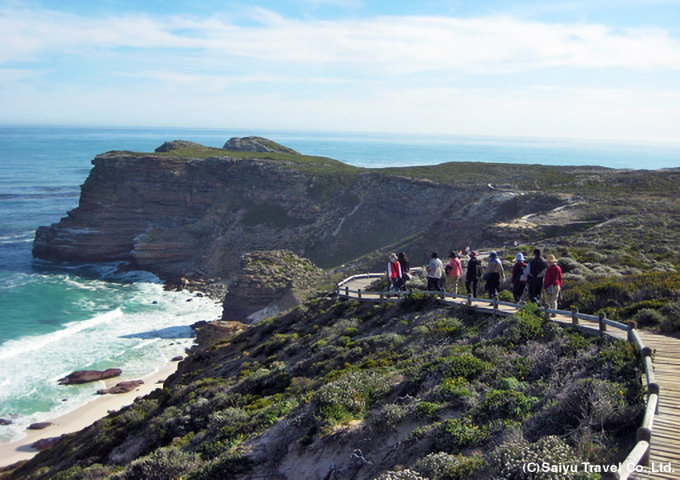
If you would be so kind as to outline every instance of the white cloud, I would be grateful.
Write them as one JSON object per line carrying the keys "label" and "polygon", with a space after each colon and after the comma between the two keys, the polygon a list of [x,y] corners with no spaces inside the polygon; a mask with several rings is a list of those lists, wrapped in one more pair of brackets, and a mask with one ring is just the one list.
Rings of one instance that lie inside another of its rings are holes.
{"label": "white cloud", "polygon": [[[680,70],[680,41],[661,28],[615,29],[605,25],[588,23],[545,23],[504,16],[461,18],[442,16],[387,16],[344,20],[292,19],[262,8],[249,9],[246,17],[217,14],[209,17],[126,15],[93,18],[45,10],[0,9],[0,121],[29,121],[32,114],[47,122],[139,124],[322,129],[623,138],[676,138],[680,127],[680,89],[646,84],[658,72],[676,79]],[[597,88],[589,86],[583,72],[596,82]],[[551,82],[550,71],[560,78]]]}
{"label": "white cloud", "polygon": [[125,47],[145,51],[177,49],[180,57],[195,55],[222,55],[249,60],[306,65],[326,64],[332,67],[351,67],[392,74],[448,69],[479,72],[512,71],[549,66],[646,68],[662,68],[680,70],[680,43],[662,30],[634,29],[616,32],[603,25],[585,24],[551,24],[525,21],[509,17],[494,17],[463,19],[447,17],[383,17],[335,21],[289,19],[264,9],[252,9],[252,19],[258,23],[254,26],[241,26],[226,17],[203,18],[130,16],[90,18],[48,11],[5,10],[0,15],[0,38],[3,45],[1,61],[24,60],[61,51],[77,56],[79,50],[111,50]]}

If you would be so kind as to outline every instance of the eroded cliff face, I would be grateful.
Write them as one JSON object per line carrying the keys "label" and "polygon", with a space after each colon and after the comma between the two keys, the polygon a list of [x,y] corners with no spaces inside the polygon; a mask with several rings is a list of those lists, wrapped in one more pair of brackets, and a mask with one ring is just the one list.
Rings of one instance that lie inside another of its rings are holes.
{"label": "eroded cliff face", "polygon": [[288,148],[281,157],[265,152],[239,156],[235,152],[198,146],[185,141],[163,145],[156,154],[137,154],[129,152],[110,152],[97,156],[93,161],[94,167],[82,188],[79,206],[58,223],[38,229],[34,245],[34,257],[56,261],[81,262],[126,261],[167,278],[192,274],[227,277],[237,268],[242,254],[257,250],[288,249],[322,267],[336,266],[382,247],[398,243],[407,237],[429,231],[435,246],[479,236],[482,232],[475,226],[502,217],[513,217],[515,213],[503,211],[503,204],[511,205],[518,194],[490,190],[488,185],[455,186],[376,171],[354,168],[329,159],[316,159],[313,168],[296,160],[299,155]]}

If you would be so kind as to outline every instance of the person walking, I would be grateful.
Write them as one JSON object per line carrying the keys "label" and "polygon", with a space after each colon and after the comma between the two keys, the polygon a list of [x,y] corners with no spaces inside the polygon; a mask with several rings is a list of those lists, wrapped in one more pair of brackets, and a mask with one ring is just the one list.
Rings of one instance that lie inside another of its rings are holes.
{"label": "person walking", "polygon": [[533,251],[534,257],[528,262],[528,277],[529,301],[540,303],[541,291],[542,293],[545,271],[548,266],[546,262],[542,257],[540,249],[536,249]]}
{"label": "person walking", "polygon": [[447,287],[449,291],[455,294],[458,294],[458,284],[459,280],[462,275],[462,264],[458,254],[451,250],[450,255],[450,260],[447,266]]}
{"label": "person walking", "polygon": [[477,252],[473,251],[469,253],[470,258],[468,261],[465,284],[468,295],[472,294],[473,298],[477,298],[477,290],[479,278],[481,277],[481,261],[477,257]]}
{"label": "person walking", "polygon": [[[553,310],[557,309],[558,300],[562,285],[562,272],[554,255],[549,255],[546,260],[549,266],[547,268],[545,272],[543,287],[545,292],[546,300],[548,308]],[[553,318],[556,314],[552,313]]]}
{"label": "person walking", "polygon": [[501,283],[505,281],[505,272],[501,261],[498,257],[496,252],[491,252],[489,256],[489,261],[487,266],[486,279],[486,287],[490,299],[496,296],[500,290]]}
{"label": "person walking", "polygon": [[527,284],[525,275],[525,271],[528,266],[525,260],[524,256],[521,252],[516,255],[512,271],[511,280],[513,296],[515,303],[519,303]]}
{"label": "person walking", "polygon": [[443,264],[439,258],[437,252],[432,252],[430,262],[426,268],[427,272],[428,283],[427,290],[430,291],[443,291],[441,284],[441,278],[443,274],[444,269]]}
{"label": "person walking", "polygon": [[406,282],[411,279],[409,273],[410,269],[410,264],[409,259],[406,253],[402,251],[398,255],[398,260],[401,267],[402,277],[402,288],[406,291]]}
{"label": "person walking", "polygon": [[388,289],[388,293],[392,288],[395,292],[399,292],[402,280],[402,272],[401,265],[396,254],[392,253],[389,257],[389,261],[387,267]]}

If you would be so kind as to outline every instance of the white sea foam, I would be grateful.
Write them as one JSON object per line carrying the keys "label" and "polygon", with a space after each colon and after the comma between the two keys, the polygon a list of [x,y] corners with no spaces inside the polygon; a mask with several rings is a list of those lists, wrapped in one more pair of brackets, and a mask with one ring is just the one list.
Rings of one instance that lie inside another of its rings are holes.
{"label": "white sea foam", "polygon": [[[193,344],[193,333],[190,326],[200,320],[213,320],[221,316],[221,305],[206,297],[194,297],[190,292],[166,292],[159,283],[113,284],[98,280],[86,280],[59,275],[59,281],[68,290],[79,293],[69,307],[80,311],[79,315],[108,306],[106,311],[94,314],[84,320],[65,323],[59,330],[41,335],[26,336],[0,344],[0,417],[13,419],[14,424],[0,430],[0,441],[11,441],[23,436],[23,431],[30,423],[49,420],[69,412],[93,399],[93,394],[104,385],[100,381],[92,384],[66,386],[58,385],[57,380],[76,370],[116,368],[124,370],[120,380],[144,377],[152,374],[173,357],[181,354]],[[55,276],[50,276],[50,281],[55,281]]]}

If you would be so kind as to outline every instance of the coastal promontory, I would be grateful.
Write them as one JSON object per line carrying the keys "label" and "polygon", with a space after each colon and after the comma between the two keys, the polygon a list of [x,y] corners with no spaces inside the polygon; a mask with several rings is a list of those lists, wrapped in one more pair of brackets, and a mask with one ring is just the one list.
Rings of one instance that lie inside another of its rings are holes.
{"label": "coastal promontory", "polygon": [[[261,137],[231,139],[220,149],[185,141],[166,142],[153,153],[113,151],[98,155],[82,188],[79,206],[56,224],[38,228],[32,252],[36,258],[62,262],[128,262],[134,267],[149,270],[167,279],[190,275],[227,277],[239,268],[243,253],[286,249],[327,269],[376,252],[406,248],[421,261],[432,248],[446,253],[454,246],[496,246],[569,239],[570,244],[592,245],[624,242],[628,248],[639,251],[647,243],[671,248],[675,238],[662,232],[675,232],[679,170],[653,171],[628,171],[594,167],[553,167],[532,165],[453,162],[429,167],[369,169],[351,166],[333,159],[305,155]],[[375,260],[376,266],[384,263],[382,253]],[[640,230],[646,237],[630,234]]]}

